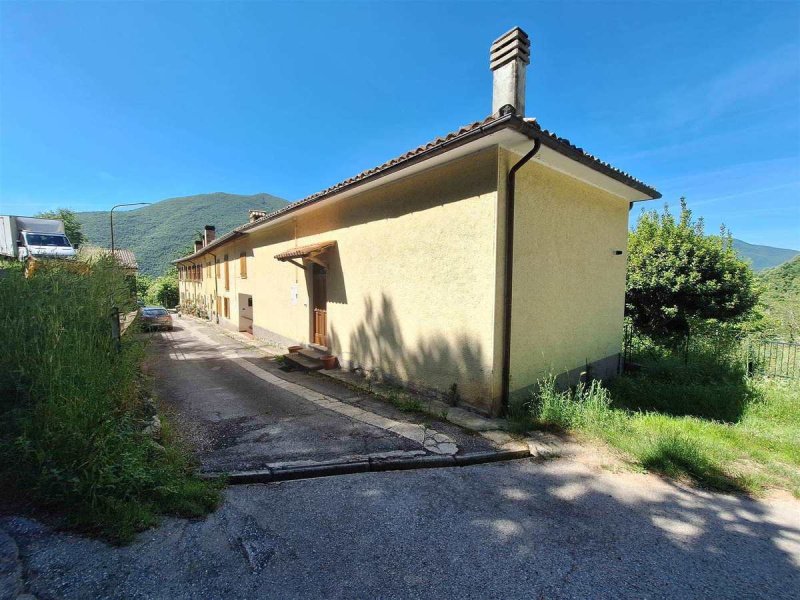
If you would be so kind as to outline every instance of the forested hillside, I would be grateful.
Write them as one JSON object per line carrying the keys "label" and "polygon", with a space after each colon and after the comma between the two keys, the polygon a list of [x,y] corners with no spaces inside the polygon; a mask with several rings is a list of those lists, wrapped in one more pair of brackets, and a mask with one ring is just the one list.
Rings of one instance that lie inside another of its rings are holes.
{"label": "forested hillside", "polygon": [[[141,273],[156,276],[162,274],[169,266],[169,261],[175,258],[176,253],[192,242],[205,225],[215,225],[219,236],[246,222],[249,208],[271,211],[286,205],[286,200],[267,194],[241,195],[222,193],[212,193],[163,200],[154,204],[129,211],[118,210],[114,212],[115,247],[131,249],[135,253]],[[110,244],[109,212],[105,211],[76,213],[89,244],[108,248]]]}
{"label": "forested hillside", "polygon": [[765,289],[762,299],[767,309],[768,314],[779,322],[779,336],[794,341],[800,340],[800,255],[777,267],[767,270],[760,274],[760,278]]}
{"label": "forested hillside", "polygon": [[760,271],[780,265],[796,256],[800,255],[800,251],[761,245],[751,244],[738,239],[733,239],[733,245],[734,249],[742,258],[750,263],[754,271]]}

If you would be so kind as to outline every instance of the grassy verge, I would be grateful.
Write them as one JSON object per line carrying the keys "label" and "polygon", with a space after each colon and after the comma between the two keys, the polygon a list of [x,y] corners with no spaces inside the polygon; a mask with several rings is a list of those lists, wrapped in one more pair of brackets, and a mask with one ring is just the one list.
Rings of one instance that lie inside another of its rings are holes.
{"label": "grassy verge", "polygon": [[195,477],[189,453],[183,448],[167,422],[158,441],[142,432],[148,418],[146,387],[139,368],[145,352],[136,340],[124,339],[119,350],[111,335],[110,309],[116,305],[122,312],[134,308],[128,283],[117,267],[102,261],[78,273],[74,267],[53,263],[26,280],[20,268],[12,266],[0,275],[0,339],[4,340],[0,361],[0,476],[5,496],[25,499],[34,506],[62,516],[67,524],[118,541],[127,541],[139,530],[155,524],[161,514],[199,516],[213,509],[219,501],[219,488]]}
{"label": "grassy verge", "polygon": [[719,490],[760,493],[769,488],[787,489],[800,498],[800,387],[797,382],[732,378],[729,366],[721,365],[716,377],[705,364],[707,378],[698,377],[697,366],[682,367],[669,361],[647,366],[640,374],[618,378],[607,388],[597,382],[565,392],[557,390],[552,379],[542,382],[540,390],[526,407],[534,427],[570,430],[601,439],[620,450],[643,468]]}

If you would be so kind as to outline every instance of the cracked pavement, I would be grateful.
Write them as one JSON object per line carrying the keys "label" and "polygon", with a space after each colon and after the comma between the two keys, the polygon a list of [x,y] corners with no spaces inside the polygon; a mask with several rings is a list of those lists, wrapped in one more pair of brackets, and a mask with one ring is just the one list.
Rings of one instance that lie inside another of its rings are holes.
{"label": "cracked pavement", "polygon": [[424,454],[453,455],[463,450],[493,450],[493,444],[452,424],[419,415],[403,413],[391,406],[382,406],[365,394],[354,391],[341,382],[314,374],[283,371],[278,364],[253,347],[231,338],[207,324],[193,319],[176,319],[175,331],[152,334],[147,370],[154,376],[156,393],[180,429],[196,449],[204,472],[234,472],[290,465],[309,465],[334,461],[349,461],[389,455],[408,458]]}
{"label": "cracked pavement", "polygon": [[693,489],[643,473],[612,473],[599,466],[565,458],[547,461],[526,460],[460,468],[361,474],[228,488],[223,507],[203,520],[165,519],[161,527],[141,533],[132,545],[120,548],[70,534],[58,533],[20,517],[0,519],[0,526],[18,543],[25,590],[43,600],[97,598],[165,599],[216,598],[434,598],[683,598],[796,598],[800,583],[800,502],[787,496],[761,501]]}

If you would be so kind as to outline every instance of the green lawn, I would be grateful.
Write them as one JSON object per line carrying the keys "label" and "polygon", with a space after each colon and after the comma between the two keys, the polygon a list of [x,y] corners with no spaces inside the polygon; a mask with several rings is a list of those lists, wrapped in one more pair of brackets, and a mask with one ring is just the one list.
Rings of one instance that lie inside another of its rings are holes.
{"label": "green lawn", "polygon": [[525,408],[534,427],[563,429],[603,440],[621,451],[636,465],[680,479],[687,479],[714,489],[759,494],[770,488],[784,488],[800,498],[800,382],[741,378],[738,383],[722,373],[716,378],[691,382],[686,380],[697,375],[692,368],[673,370],[672,378],[666,378],[654,366],[637,374],[617,378],[608,389],[597,383],[568,392],[558,392],[551,381],[545,382],[541,390]]}

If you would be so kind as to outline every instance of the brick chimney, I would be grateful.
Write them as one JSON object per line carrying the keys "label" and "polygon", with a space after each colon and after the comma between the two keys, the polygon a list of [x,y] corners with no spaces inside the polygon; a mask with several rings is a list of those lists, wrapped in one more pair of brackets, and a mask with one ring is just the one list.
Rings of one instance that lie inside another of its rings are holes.
{"label": "brick chimney", "polygon": [[203,245],[203,241],[201,240],[195,240],[194,243],[194,251],[196,252],[202,249]]}
{"label": "brick chimney", "polygon": [[210,225],[206,225],[204,229],[203,242],[203,247],[207,246],[215,240],[215,226]]}
{"label": "brick chimney", "polygon": [[490,49],[490,68],[493,72],[493,90],[492,113],[496,115],[504,105],[510,105],[514,107],[517,115],[523,118],[525,111],[525,92],[526,68],[530,61],[530,42],[527,34],[520,27],[515,27],[495,40]]}

